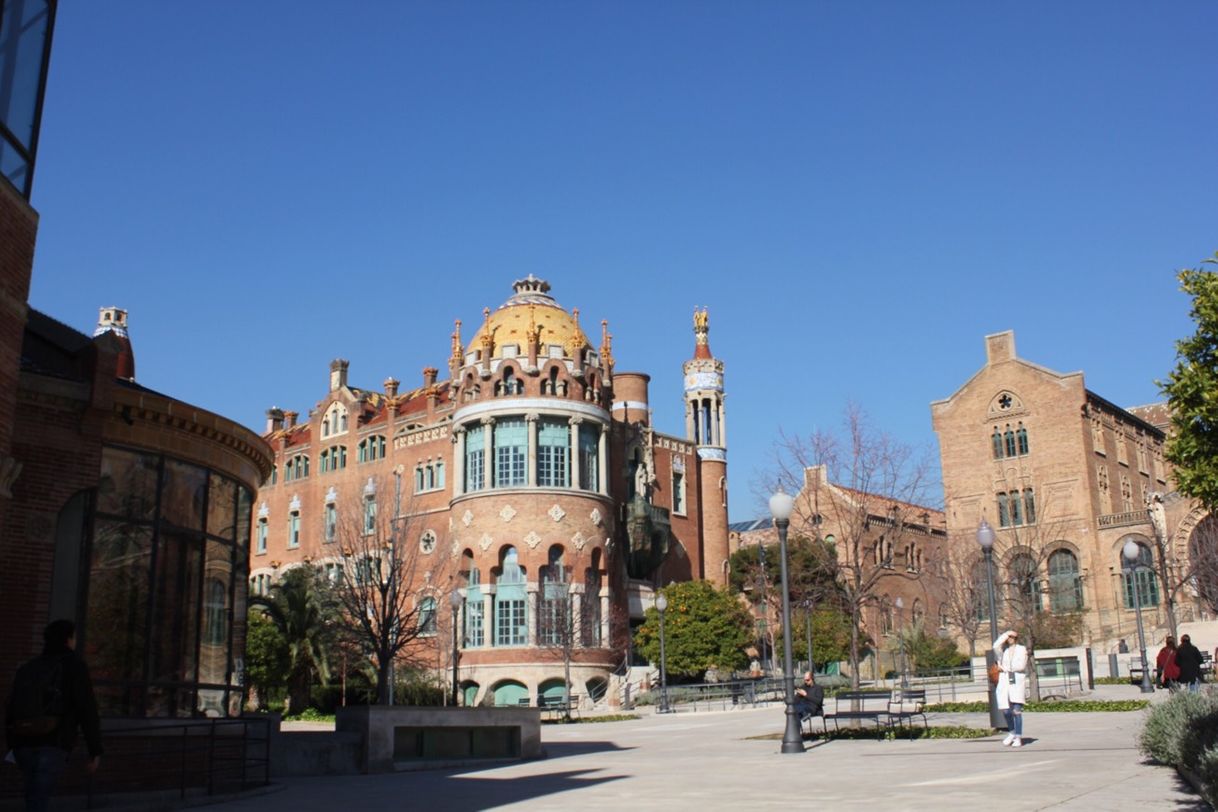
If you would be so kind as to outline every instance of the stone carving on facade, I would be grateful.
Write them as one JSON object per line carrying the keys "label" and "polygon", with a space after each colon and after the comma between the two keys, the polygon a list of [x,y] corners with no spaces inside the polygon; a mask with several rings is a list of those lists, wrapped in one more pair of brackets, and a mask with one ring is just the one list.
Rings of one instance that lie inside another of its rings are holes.
{"label": "stone carving on facade", "polygon": [[331,486],[327,491],[324,497],[325,504],[332,504],[337,502],[338,498],[336,487]]}
{"label": "stone carving on facade", "polygon": [[531,549],[536,549],[543,539],[534,531],[530,531],[524,538],[525,544]]}
{"label": "stone carving on facade", "polygon": [[515,515],[517,515],[517,511],[510,505],[505,505],[499,513],[500,518],[506,523],[510,522]]}
{"label": "stone carving on facade", "polygon": [[300,498],[298,494],[293,494],[288,506],[289,511],[301,511],[301,502]]}
{"label": "stone carving on facade", "polygon": [[1168,536],[1168,530],[1163,495],[1159,492],[1152,492],[1147,495],[1146,500],[1147,509],[1156,539],[1161,543],[1167,542]]}
{"label": "stone carving on facade", "polygon": [[549,509],[548,514],[554,522],[560,522],[566,515],[565,511],[556,503]]}
{"label": "stone carving on facade", "polygon": [[264,519],[269,517],[269,508],[267,502],[263,501],[260,506],[257,515],[259,519]]}
{"label": "stone carving on facade", "polygon": [[590,514],[590,519],[594,525],[599,526],[602,524],[602,520],[603,518],[598,508],[593,508]]}
{"label": "stone carving on facade", "polygon": [[577,531],[571,538],[571,543],[576,551],[582,551],[587,542],[583,534]]}
{"label": "stone carving on facade", "polygon": [[484,552],[490,549],[494,542],[492,538],[489,534],[484,533],[479,541],[479,546]]}
{"label": "stone carving on facade", "polygon": [[463,514],[461,518],[462,523],[465,527],[469,527],[472,522],[474,517],[471,510],[467,509]]}

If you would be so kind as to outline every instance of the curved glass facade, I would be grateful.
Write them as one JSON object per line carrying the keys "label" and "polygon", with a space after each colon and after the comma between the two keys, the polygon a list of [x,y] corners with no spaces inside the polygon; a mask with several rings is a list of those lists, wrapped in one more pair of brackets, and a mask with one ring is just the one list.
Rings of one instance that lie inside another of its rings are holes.
{"label": "curved glass facade", "polygon": [[208,469],[160,454],[109,447],[104,452],[88,552],[81,640],[93,674],[101,713],[110,716],[189,717],[239,716],[243,702],[242,669],[251,492],[239,482]]}

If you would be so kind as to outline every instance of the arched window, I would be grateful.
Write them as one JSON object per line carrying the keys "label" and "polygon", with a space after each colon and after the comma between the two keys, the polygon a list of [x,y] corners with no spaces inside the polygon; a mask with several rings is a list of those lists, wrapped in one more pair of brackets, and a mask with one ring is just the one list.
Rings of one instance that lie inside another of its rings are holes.
{"label": "arched window", "polygon": [[892,606],[890,598],[886,595],[880,597],[879,606],[879,618],[881,633],[885,635],[892,633],[894,628]]}
{"label": "arched window", "polygon": [[1004,433],[1004,443],[1006,456],[1011,457],[1017,456],[1017,449],[1015,435],[1008,424]]}
{"label": "arched window", "polygon": [[481,647],[485,644],[483,595],[481,587],[480,573],[474,562],[472,553],[467,552],[464,556],[466,579],[464,646],[474,648]]}
{"label": "arched window", "polygon": [[[989,620],[989,604],[987,586],[987,566],[984,560],[979,560],[972,567],[970,583],[971,583],[970,595],[973,605],[975,620]],[[1001,613],[1001,593],[996,582],[993,586],[996,613]]]}
{"label": "arched window", "polygon": [[1003,459],[1003,440],[1001,432],[996,426],[991,439],[992,441],[993,459]]}
{"label": "arched window", "polygon": [[998,493],[997,497],[999,520],[1000,527],[1006,527],[1011,526],[1011,522],[1008,501],[1007,493]]}
{"label": "arched window", "polygon": [[464,491],[468,492],[480,490],[485,487],[485,451],[484,428],[481,424],[467,429],[465,444]]}
{"label": "arched window", "polygon": [[370,462],[384,457],[386,448],[386,438],[381,435],[374,435],[366,438],[360,442],[358,446],[357,459],[358,463]]}
{"label": "arched window", "polygon": [[527,598],[525,584],[525,574],[518,562],[517,551],[512,547],[508,547],[504,554],[500,573],[497,579],[495,599],[495,631],[494,646],[522,646],[528,644]]}
{"label": "arched window", "polygon": [[1037,576],[1037,561],[1028,553],[1018,553],[1012,557],[1008,567],[1008,582],[1009,602],[1019,617],[1026,618],[1039,609],[1039,586]]}
{"label": "arched window", "polygon": [[1029,449],[1028,434],[1026,429],[1021,422],[1016,432],[1017,447],[1019,455],[1025,455],[1029,453]]}
{"label": "arched window", "polygon": [[324,542],[331,543],[336,540],[337,530],[337,511],[335,503],[331,502],[325,505],[324,518]]}
{"label": "arched window", "polygon": [[[1159,601],[1158,583],[1155,577],[1153,553],[1147,545],[1139,541],[1137,545],[1139,549],[1139,555],[1131,567],[1122,555],[1122,548],[1118,547],[1117,554],[1120,558],[1125,607],[1131,609],[1136,607],[1139,601],[1143,608],[1157,606]],[[1133,577],[1129,577],[1132,569]]]}
{"label": "arched window", "polygon": [[346,407],[340,403],[334,402],[327,410],[322,422],[322,439],[330,436],[345,433],[348,427],[348,413]]}
{"label": "arched window", "polygon": [[1050,598],[1050,608],[1052,612],[1070,612],[1082,610],[1083,605],[1081,580],[1079,576],[1079,565],[1077,557],[1069,550],[1061,549],[1054,552],[1049,556],[1048,563]]}
{"label": "arched window", "polygon": [[503,395],[518,395],[523,393],[523,381],[515,376],[513,368],[509,366],[505,370],[502,379],[496,387],[496,394]]}
{"label": "arched window", "polygon": [[549,550],[549,563],[541,571],[541,588],[539,596],[540,610],[539,615],[538,644],[544,646],[561,646],[565,648],[574,643],[571,636],[573,629],[570,611],[569,576],[563,564],[563,548],[556,545]]}
{"label": "arched window", "polygon": [[602,618],[600,594],[601,590],[600,555],[598,550],[593,553],[592,565],[586,569],[585,578],[585,587],[581,611],[581,643],[587,647],[599,647],[601,643],[601,626]]}
{"label": "arched window", "polygon": [[436,606],[435,598],[430,597],[424,597],[419,604],[418,617],[418,630],[419,634],[435,634],[437,629]]}
{"label": "arched window", "polygon": [[911,608],[911,621],[914,626],[919,626],[923,622],[925,613],[923,605],[920,598],[915,598]]}
{"label": "arched window", "polygon": [[1025,520],[1027,524],[1034,524],[1036,520],[1036,510],[1033,489],[1030,487],[1023,490],[1023,495],[1025,514]]}

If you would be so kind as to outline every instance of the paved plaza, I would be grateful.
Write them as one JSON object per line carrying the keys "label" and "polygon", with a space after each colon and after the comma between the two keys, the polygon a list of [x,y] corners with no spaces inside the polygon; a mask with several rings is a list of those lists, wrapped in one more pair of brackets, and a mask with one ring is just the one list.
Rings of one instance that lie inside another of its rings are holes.
{"label": "paved plaza", "polygon": [[[1003,747],[997,737],[978,740],[836,741],[814,744],[805,754],[781,755],[778,741],[749,738],[782,732],[782,706],[757,709],[658,716],[649,712],[636,721],[542,727],[546,759],[480,769],[438,770],[375,776],[287,779],[272,793],[218,806],[223,810],[338,809],[355,804],[362,810],[434,809],[451,810],[499,809],[568,810],[788,808],[797,805],[838,809],[928,810],[933,809],[1196,810],[1209,809],[1171,769],[1144,763],[1134,744],[1143,713],[1037,713],[1026,715],[1026,745],[1021,751]],[[931,724],[983,724],[981,713],[931,716]]]}

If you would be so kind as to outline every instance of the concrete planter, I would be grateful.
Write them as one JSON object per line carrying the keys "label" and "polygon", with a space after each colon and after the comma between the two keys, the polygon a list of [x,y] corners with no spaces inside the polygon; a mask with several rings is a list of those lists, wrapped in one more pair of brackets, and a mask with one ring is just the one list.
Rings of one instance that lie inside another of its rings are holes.
{"label": "concrete planter", "polygon": [[360,766],[364,773],[379,773],[429,766],[449,765],[489,759],[527,759],[541,756],[540,729],[540,711],[534,708],[360,706],[339,709],[336,718],[336,731],[340,733],[358,733],[361,739]]}

